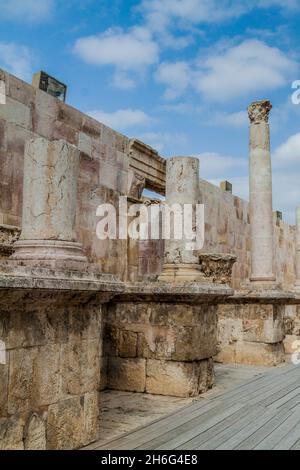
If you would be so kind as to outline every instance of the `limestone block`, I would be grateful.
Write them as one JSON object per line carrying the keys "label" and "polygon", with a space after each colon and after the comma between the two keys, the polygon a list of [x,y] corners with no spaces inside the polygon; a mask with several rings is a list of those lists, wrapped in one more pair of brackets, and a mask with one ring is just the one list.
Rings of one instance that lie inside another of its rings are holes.
{"label": "limestone block", "polygon": [[6,97],[6,104],[0,106],[0,119],[4,119],[11,123],[27,129],[29,129],[31,125],[31,115],[30,108],[27,106],[9,97]]}
{"label": "limestone block", "polygon": [[33,392],[32,385],[34,362],[37,356],[38,348],[30,348],[28,349],[18,349],[10,351],[9,387],[8,388],[8,413],[12,415],[16,413],[20,414],[29,412]]}
{"label": "limestone block", "polygon": [[[37,349],[33,364],[33,371],[31,379],[31,401],[33,406],[36,407],[44,406],[58,402],[61,397],[61,372],[60,367],[61,349],[59,344],[52,344],[41,347]],[[27,354],[27,350],[23,350],[23,354]]]}
{"label": "limestone block", "polygon": [[217,321],[211,323],[207,322],[205,326],[203,325],[195,327],[183,327],[175,331],[175,351],[172,355],[172,360],[177,361],[196,361],[213,357],[217,352]]}
{"label": "limestone block", "polygon": [[285,353],[288,354],[292,354],[299,350],[300,346],[300,336],[294,335],[287,335],[283,341]]}
{"label": "limestone block", "polygon": [[84,397],[73,397],[49,406],[47,420],[47,450],[70,450],[80,448],[84,443]]}
{"label": "limestone block", "polygon": [[84,440],[83,445],[86,445],[97,440],[99,437],[100,427],[101,423],[100,418],[100,393],[97,391],[85,394],[84,399],[84,434],[83,438]]}
{"label": "limestone block", "polygon": [[8,358],[7,360],[7,364],[0,364],[0,417],[4,417],[7,416],[7,411],[8,389],[8,383],[9,371]]}
{"label": "limestone block", "polygon": [[24,450],[23,436],[23,432],[24,424],[18,417],[12,417],[8,418],[0,419],[0,451],[7,450],[11,451],[14,450]]}
{"label": "limestone block", "polygon": [[225,344],[221,347],[219,352],[218,353],[214,358],[215,362],[220,363],[229,364],[234,363],[238,363],[238,361],[236,355],[236,342],[234,342],[230,344]]}
{"label": "limestone block", "polygon": [[87,155],[91,156],[92,152],[92,141],[91,137],[82,132],[80,132],[78,138],[78,147],[80,151]]}
{"label": "limestone block", "polygon": [[224,318],[220,318],[218,322],[218,342],[220,347],[222,348],[226,345],[234,343],[239,340],[243,340],[243,320],[241,319]]}
{"label": "limestone block", "polygon": [[254,365],[258,365],[275,366],[283,362],[284,362],[284,350],[283,343],[271,344],[248,342],[242,341],[244,342],[236,342],[236,358],[235,362],[242,364]]}
{"label": "limestone block", "polygon": [[125,358],[135,358],[137,355],[137,340],[138,336],[136,332],[126,331],[120,331],[118,349],[119,356]]}
{"label": "limestone block", "polygon": [[87,392],[98,390],[100,383],[101,359],[100,340],[81,340],[83,341],[71,342],[62,345],[61,352],[61,360],[62,364],[61,368],[62,380],[62,390],[64,394],[77,395],[81,395]]}
{"label": "limestone block", "polygon": [[172,354],[175,353],[176,331],[172,328],[167,327],[163,326],[159,326],[145,325],[142,332],[138,334],[138,344],[137,353],[138,357],[150,359],[161,359],[172,360]]}
{"label": "limestone block", "polygon": [[46,425],[45,421],[42,417],[35,413],[30,417],[30,418],[25,428],[24,435],[24,442],[25,450],[46,450]]}
{"label": "limestone block", "polygon": [[127,391],[136,392],[144,392],[146,384],[146,359],[127,359],[112,357],[108,359],[108,389]]}
{"label": "limestone block", "polygon": [[284,338],[284,327],[283,320],[243,320],[243,337],[244,341],[251,342],[255,342],[268,343],[270,344],[282,342]]}
{"label": "limestone block", "polygon": [[184,397],[195,396],[211,387],[213,380],[212,376],[213,374],[211,364],[207,361],[185,363],[181,362],[166,361],[148,360],[147,363],[147,370],[146,389],[147,393],[170,396]]}

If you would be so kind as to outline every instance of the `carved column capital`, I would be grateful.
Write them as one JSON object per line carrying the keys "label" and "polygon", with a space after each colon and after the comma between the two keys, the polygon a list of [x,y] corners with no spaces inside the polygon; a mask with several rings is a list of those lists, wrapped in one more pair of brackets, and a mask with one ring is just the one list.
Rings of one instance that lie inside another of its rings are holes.
{"label": "carved column capital", "polygon": [[252,124],[268,123],[269,121],[269,114],[272,108],[272,103],[268,100],[263,100],[261,101],[253,102],[248,108],[248,113],[251,125]]}

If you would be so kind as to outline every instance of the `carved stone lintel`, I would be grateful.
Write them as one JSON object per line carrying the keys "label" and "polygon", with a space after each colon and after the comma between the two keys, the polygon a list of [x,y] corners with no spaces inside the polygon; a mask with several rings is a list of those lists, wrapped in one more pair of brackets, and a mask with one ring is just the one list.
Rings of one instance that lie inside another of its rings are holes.
{"label": "carved stone lintel", "polygon": [[131,170],[129,174],[128,183],[128,196],[136,199],[140,199],[142,196],[142,194],[146,184],[145,178],[141,175],[138,173]]}
{"label": "carved stone lintel", "polygon": [[268,123],[269,121],[269,114],[272,108],[272,103],[268,100],[260,100],[262,101],[253,102],[248,108],[248,113],[251,125],[252,124]]}

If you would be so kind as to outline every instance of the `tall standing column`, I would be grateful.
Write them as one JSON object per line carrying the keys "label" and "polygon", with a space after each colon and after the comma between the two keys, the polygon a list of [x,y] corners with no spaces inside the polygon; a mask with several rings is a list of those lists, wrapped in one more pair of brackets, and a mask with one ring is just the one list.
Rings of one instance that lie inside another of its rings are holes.
{"label": "tall standing column", "polygon": [[23,212],[22,221],[22,231],[20,239],[15,245],[15,253],[11,258],[17,260],[33,260],[87,261],[83,253],[81,244],[76,242],[75,225],[77,194],[77,184],[79,168],[79,151],[73,146],[62,140],[49,141],[43,138],[35,138],[26,143],[24,161]]}
{"label": "tall standing column", "polygon": [[250,206],[251,228],[251,275],[250,280],[255,283],[263,283],[274,282],[276,279],[274,273],[273,219],[272,198],[272,176],[270,146],[270,131],[268,122],[270,110],[273,109],[270,101],[265,100],[252,103],[249,107],[248,111],[250,122]]}
{"label": "tall standing column", "polygon": [[[166,206],[170,209],[176,205],[180,206],[183,212],[184,205],[192,205],[194,209],[197,203],[199,205],[199,159],[191,157],[173,157],[167,161],[166,176]],[[200,271],[199,260],[196,251],[188,249],[190,240],[186,239],[184,230],[183,230],[181,239],[176,239],[172,238],[165,241],[165,260],[162,274],[159,280],[170,282],[178,281],[179,282],[188,281],[192,282],[201,279],[202,275]]]}
{"label": "tall standing column", "polygon": [[298,206],[296,212],[296,281],[295,285],[297,291],[300,291],[300,206]]}

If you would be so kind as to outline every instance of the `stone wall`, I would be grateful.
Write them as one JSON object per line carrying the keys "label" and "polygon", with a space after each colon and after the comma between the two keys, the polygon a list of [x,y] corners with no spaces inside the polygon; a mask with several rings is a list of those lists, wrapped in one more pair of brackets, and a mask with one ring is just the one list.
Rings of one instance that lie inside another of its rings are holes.
{"label": "stone wall", "polygon": [[196,396],[212,387],[214,383],[214,379],[212,359],[217,351],[217,307],[213,305],[196,305],[156,302],[129,302],[118,303],[109,307],[104,324],[104,349],[108,358],[107,379],[107,385],[109,389],[184,397],[189,396]]}
{"label": "stone wall", "polygon": [[[21,227],[24,146],[26,141],[35,136],[40,136],[50,139],[63,139],[77,147],[81,151],[77,215],[77,238],[81,242],[90,261],[98,264],[103,272],[117,274],[121,279],[138,280],[160,274],[162,263],[161,259],[163,247],[161,242],[142,243],[138,244],[125,241],[99,241],[95,233],[97,220],[96,209],[103,202],[117,204],[119,195],[140,195],[145,186],[164,194],[165,167],[164,160],[150,147],[135,140],[131,140],[73,108],[59,101],[43,92],[0,70],[0,79],[6,82],[7,104],[0,107],[0,224]],[[238,257],[233,273],[233,287],[238,288],[243,280],[249,276],[250,246],[250,232],[248,203],[233,195],[201,179],[200,184],[201,201],[205,204],[205,246],[202,252],[231,253]],[[276,237],[276,269],[279,280],[287,287],[293,286],[295,278],[295,229],[277,218],[274,213],[274,222]]]}
{"label": "stone wall", "polygon": [[0,366],[0,449],[71,449],[78,448],[97,439],[99,427],[99,410],[100,374],[102,351],[102,322],[101,307],[92,306],[88,308],[79,304],[85,300],[77,297],[75,303],[71,295],[47,295],[31,292],[27,300],[16,292],[11,299],[6,293],[5,306],[1,301],[0,328],[0,335],[6,346],[7,361],[5,366]]}
{"label": "stone wall", "polygon": [[[232,285],[236,289],[240,288],[242,283],[249,278],[250,272],[250,228],[249,203],[239,198],[228,192],[223,191],[215,186],[203,180],[200,181],[201,200],[205,205],[205,245],[202,252],[223,253],[230,253],[237,256],[237,262],[234,264]],[[278,281],[282,284],[284,289],[292,289],[295,283],[295,227],[278,218],[276,212],[274,213],[275,247],[276,272]]]}

